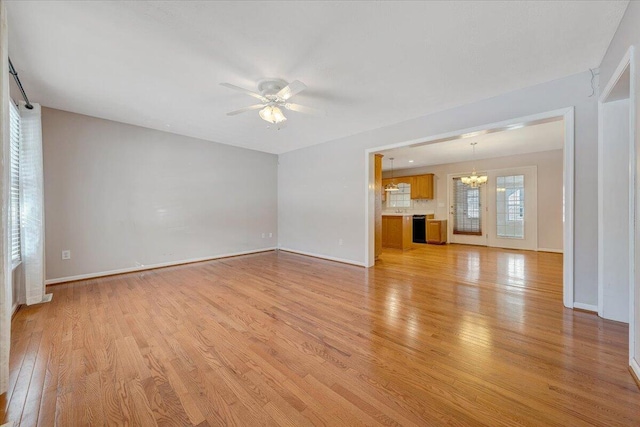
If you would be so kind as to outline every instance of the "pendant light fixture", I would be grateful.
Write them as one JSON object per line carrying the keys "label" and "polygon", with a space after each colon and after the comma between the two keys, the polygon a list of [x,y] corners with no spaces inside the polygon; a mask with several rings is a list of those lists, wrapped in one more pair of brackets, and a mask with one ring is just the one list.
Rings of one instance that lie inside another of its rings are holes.
{"label": "pendant light fixture", "polygon": [[472,174],[469,176],[464,176],[460,178],[463,184],[467,185],[472,188],[477,188],[478,186],[486,183],[489,178],[485,175],[477,175],[475,167],[475,147],[477,144],[477,142],[473,142],[469,145],[471,145],[473,150],[473,160],[474,164]]}
{"label": "pendant light fixture", "polygon": [[[384,189],[387,192],[395,192],[399,191],[398,185],[392,182],[388,184],[387,184]],[[394,158],[390,158],[391,164],[391,177],[392,181],[394,177],[393,175],[394,171],[393,168],[393,164]]]}

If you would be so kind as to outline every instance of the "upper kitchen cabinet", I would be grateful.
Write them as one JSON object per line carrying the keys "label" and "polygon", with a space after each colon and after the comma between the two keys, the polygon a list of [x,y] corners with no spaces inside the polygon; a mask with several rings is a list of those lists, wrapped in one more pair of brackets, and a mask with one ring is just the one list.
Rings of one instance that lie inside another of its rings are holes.
{"label": "upper kitchen cabinet", "polygon": [[403,177],[386,178],[382,180],[383,187],[384,189],[384,186],[391,183],[398,184],[404,183],[413,186],[414,182],[414,176],[401,176]]}
{"label": "upper kitchen cabinet", "polygon": [[414,186],[414,176],[404,176],[400,177],[388,178],[382,179],[382,202],[385,203],[387,199],[387,192],[383,189],[389,184],[408,184],[412,189]]}
{"label": "upper kitchen cabinet", "polygon": [[434,199],[434,174],[424,174],[420,175],[412,176],[411,195],[411,199]]}

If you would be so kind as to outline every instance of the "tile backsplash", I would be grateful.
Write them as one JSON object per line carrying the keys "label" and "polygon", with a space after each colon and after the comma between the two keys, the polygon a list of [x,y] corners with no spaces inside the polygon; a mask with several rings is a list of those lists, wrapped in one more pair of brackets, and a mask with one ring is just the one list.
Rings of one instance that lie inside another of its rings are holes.
{"label": "tile backsplash", "polygon": [[438,213],[438,202],[436,199],[432,200],[424,199],[419,199],[417,200],[411,200],[410,207],[402,208],[388,207],[386,202],[383,203],[383,213],[387,212],[391,213],[395,213],[399,209],[407,213],[411,214],[415,214]]}

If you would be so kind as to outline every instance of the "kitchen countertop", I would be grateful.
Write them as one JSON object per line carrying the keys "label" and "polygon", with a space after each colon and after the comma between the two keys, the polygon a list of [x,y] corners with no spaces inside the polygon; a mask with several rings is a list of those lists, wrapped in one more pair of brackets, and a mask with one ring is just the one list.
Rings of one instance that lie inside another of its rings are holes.
{"label": "kitchen countertop", "polygon": [[388,212],[384,212],[383,211],[382,216],[405,216],[424,215],[429,215],[434,214],[434,212],[420,213],[404,213]]}

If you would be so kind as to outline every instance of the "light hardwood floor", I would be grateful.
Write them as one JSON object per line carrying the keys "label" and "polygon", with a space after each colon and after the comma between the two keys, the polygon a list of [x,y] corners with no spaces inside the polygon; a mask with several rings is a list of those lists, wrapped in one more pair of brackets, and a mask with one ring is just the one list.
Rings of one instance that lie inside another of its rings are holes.
{"label": "light hardwood floor", "polygon": [[627,325],[600,319],[596,315],[562,308],[562,255],[454,245],[421,246],[406,253],[386,249],[375,268],[365,269],[279,251],[52,286],[53,302],[19,310],[12,323],[11,386],[3,404],[4,418],[25,426],[136,425],[291,425],[356,425],[625,426],[640,425],[640,392],[627,369]]}

